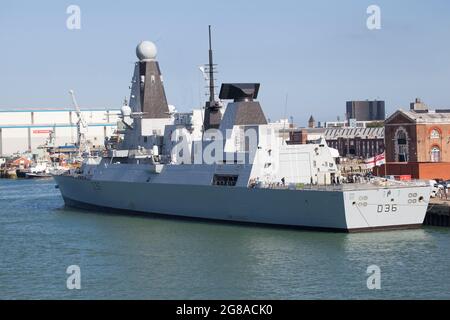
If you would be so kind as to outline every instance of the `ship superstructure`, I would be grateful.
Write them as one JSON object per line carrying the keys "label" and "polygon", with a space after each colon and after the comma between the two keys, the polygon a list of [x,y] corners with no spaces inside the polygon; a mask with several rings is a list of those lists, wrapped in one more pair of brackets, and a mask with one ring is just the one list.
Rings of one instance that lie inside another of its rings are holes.
{"label": "ship superstructure", "polygon": [[[430,187],[416,183],[397,183],[379,180],[371,183],[346,185],[340,183],[340,174],[335,161],[335,150],[328,147],[324,139],[300,145],[289,145],[280,136],[275,125],[268,123],[257,97],[260,87],[259,83],[222,83],[219,99],[230,102],[222,109],[213,92],[204,110],[195,110],[191,113],[178,113],[168,105],[160,69],[156,57],[156,47],[153,43],[145,41],[138,45],[136,52],[139,60],[135,65],[129,102],[125,102],[121,110],[120,133],[123,137],[115,149],[109,149],[100,162],[85,163],[78,171],[54,176],[67,205],[86,208],[118,209],[129,213],[136,212],[216,220],[350,231],[414,227],[420,226],[424,219],[430,195]],[[212,54],[210,50],[210,64],[212,67]]]}

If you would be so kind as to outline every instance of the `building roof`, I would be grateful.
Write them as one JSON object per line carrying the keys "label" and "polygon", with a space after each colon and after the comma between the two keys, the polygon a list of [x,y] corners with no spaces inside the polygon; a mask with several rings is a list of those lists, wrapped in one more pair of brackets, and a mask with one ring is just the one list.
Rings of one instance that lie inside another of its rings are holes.
{"label": "building roof", "polygon": [[384,131],[385,133],[384,127],[378,127],[374,128],[327,128],[325,131],[325,140],[333,140],[341,138],[348,139],[360,138],[363,139],[384,139]]}
{"label": "building roof", "polygon": [[399,114],[402,114],[408,118],[413,122],[420,123],[450,123],[450,110],[443,110],[429,111],[419,112],[411,110],[406,111],[402,109],[399,109],[386,120],[386,123],[389,123],[393,118]]}
{"label": "building roof", "polygon": [[[10,108],[6,108],[0,107],[0,113],[22,112],[75,112],[77,111],[73,108],[63,108],[65,107],[59,108],[13,108],[15,109]],[[120,108],[112,107],[114,108],[92,108],[80,107],[81,111],[84,112],[91,112],[102,111],[100,112],[111,111],[120,112]]]}
{"label": "building roof", "polygon": [[301,131],[310,134],[324,134],[326,129],[322,127],[309,128],[307,127],[302,127],[300,128],[283,128],[278,131],[283,132],[293,132],[297,133]]}

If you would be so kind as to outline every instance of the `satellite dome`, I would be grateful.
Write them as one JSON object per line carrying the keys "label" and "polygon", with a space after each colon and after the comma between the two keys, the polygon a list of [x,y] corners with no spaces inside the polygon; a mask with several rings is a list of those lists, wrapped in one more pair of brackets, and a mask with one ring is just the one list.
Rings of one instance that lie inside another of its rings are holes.
{"label": "satellite dome", "polygon": [[121,112],[122,116],[127,117],[125,116],[130,116],[132,112],[131,108],[127,105],[123,105],[121,108]]}
{"label": "satellite dome", "polygon": [[149,41],[141,41],[136,48],[136,54],[140,61],[144,61],[153,60],[156,58],[157,53],[157,49],[154,43]]}

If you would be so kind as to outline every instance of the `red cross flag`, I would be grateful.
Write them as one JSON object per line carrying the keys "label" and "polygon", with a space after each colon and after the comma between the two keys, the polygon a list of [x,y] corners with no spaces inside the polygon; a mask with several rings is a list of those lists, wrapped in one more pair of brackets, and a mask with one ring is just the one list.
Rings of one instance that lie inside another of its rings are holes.
{"label": "red cross flag", "polygon": [[385,153],[383,153],[381,154],[376,156],[365,160],[365,164],[366,164],[368,168],[372,168],[376,166],[380,166],[386,163],[385,158]]}

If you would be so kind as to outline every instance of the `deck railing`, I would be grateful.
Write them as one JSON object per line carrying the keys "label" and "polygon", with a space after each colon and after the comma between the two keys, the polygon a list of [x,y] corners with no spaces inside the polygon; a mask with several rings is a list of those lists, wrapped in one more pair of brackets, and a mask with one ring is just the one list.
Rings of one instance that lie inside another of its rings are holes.
{"label": "deck railing", "polygon": [[419,187],[425,187],[427,186],[426,182],[418,180],[412,181],[399,181],[391,180],[378,179],[370,181],[356,183],[352,183],[334,184],[328,185],[306,184],[288,184],[284,185],[277,183],[260,183],[253,186],[253,188],[267,189],[286,190],[300,190],[307,191],[311,190],[318,191],[353,191],[364,190],[383,189],[396,188]]}

